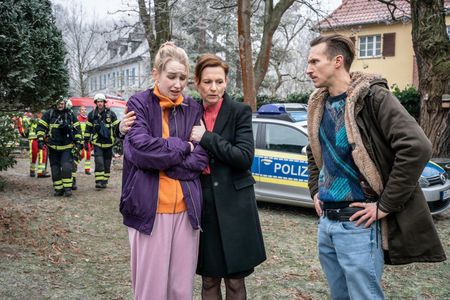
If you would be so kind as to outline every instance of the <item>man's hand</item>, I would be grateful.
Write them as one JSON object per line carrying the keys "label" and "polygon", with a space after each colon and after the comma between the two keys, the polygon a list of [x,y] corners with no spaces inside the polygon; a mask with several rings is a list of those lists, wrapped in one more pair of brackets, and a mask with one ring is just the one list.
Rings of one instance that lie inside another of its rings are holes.
{"label": "man's hand", "polygon": [[203,136],[206,131],[206,128],[202,120],[200,120],[200,125],[194,126],[193,127],[191,132],[190,139],[191,141],[200,142]]}
{"label": "man's hand", "polygon": [[321,202],[318,196],[318,194],[317,192],[314,196],[313,200],[315,209],[317,214],[319,215],[317,216],[321,216],[323,215],[322,206],[322,200]]}
{"label": "man's hand", "polygon": [[126,113],[121,121],[119,125],[119,130],[122,135],[127,135],[125,134],[129,131],[133,124],[136,118],[135,112],[134,111],[128,112],[128,108],[127,107],[125,111]]}
{"label": "man's hand", "polygon": [[[361,225],[362,223],[366,221],[366,223],[364,227],[366,228],[370,227],[371,224],[377,220],[381,219],[388,215],[388,213],[386,213],[377,208],[377,206],[376,202],[372,202],[368,203],[364,202],[356,202],[351,204],[350,203],[350,207],[360,207],[364,209],[362,210],[357,212],[350,217],[350,221],[357,220],[355,224],[357,226]],[[378,214],[377,212],[378,209]]]}
{"label": "man's hand", "polygon": [[43,140],[38,140],[38,149],[42,150],[43,149],[45,144]]}

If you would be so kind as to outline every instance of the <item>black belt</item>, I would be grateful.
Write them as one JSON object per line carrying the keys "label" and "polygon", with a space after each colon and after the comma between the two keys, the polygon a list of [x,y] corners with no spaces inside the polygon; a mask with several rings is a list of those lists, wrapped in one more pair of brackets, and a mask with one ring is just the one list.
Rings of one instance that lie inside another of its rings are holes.
{"label": "black belt", "polygon": [[349,221],[349,218],[355,213],[361,210],[363,210],[363,208],[357,207],[344,207],[346,208],[332,209],[323,209],[323,216],[329,219],[329,220],[338,221]]}

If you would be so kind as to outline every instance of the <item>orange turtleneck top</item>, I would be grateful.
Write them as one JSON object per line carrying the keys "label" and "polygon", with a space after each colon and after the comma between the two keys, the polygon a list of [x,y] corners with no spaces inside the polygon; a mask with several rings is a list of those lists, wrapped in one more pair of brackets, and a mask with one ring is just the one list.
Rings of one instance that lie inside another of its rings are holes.
{"label": "orange turtleneck top", "polygon": [[[167,176],[164,171],[160,171],[159,182],[159,192],[157,213],[164,213],[168,214],[179,213],[187,210],[182,191],[180,182]],[[160,94],[160,93],[156,85],[154,91],[154,93],[159,99],[162,112],[162,137],[167,139],[170,135],[169,126],[169,110],[181,104],[183,100],[183,96],[181,95],[174,101],[167,97]]]}

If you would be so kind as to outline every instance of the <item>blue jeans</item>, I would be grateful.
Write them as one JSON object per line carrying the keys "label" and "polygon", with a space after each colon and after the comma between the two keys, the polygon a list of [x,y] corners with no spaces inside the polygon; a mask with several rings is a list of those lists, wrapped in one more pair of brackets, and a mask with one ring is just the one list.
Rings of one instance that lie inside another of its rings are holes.
{"label": "blue jeans", "polygon": [[355,222],[344,222],[334,221],[322,216],[319,223],[318,230],[318,247],[320,263],[327,279],[332,299],[336,300],[351,299],[355,300],[384,299],[381,283],[384,261],[381,239],[380,225],[378,227],[378,244],[376,238],[376,223],[373,223],[370,227],[366,229],[363,224],[358,227],[354,226]]}

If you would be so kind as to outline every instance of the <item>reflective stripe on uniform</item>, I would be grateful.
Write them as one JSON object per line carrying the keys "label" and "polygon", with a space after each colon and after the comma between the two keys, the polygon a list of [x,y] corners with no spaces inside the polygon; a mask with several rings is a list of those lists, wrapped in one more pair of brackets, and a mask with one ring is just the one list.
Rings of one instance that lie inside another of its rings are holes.
{"label": "reflective stripe on uniform", "polygon": [[97,181],[102,180],[106,180],[105,175],[104,177],[105,173],[106,172],[101,171],[103,172],[94,172],[96,182]]}
{"label": "reflective stripe on uniform", "polygon": [[64,188],[68,188],[72,187],[72,178],[66,179],[68,178],[63,178],[62,180],[63,186]]}
{"label": "reflective stripe on uniform", "polygon": [[53,184],[55,190],[59,190],[63,189],[63,184],[62,180],[57,180],[59,181],[54,181]]}
{"label": "reflective stripe on uniform", "polygon": [[48,127],[48,123],[45,121],[41,119],[39,120],[39,124],[40,124],[46,127],[47,129]]}
{"label": "reflective stripe on uniform", "polygon": [[91,143],[101,148],[109,148],[113,146],[115,144],[104,144],[93,142]]}
{"label": "reflective stripe on uniform", "polygon": [[65,150],[73,148],[74,145],[73,144],[63,145],[50,145],[50,144],[47,146],[55,150]]}

